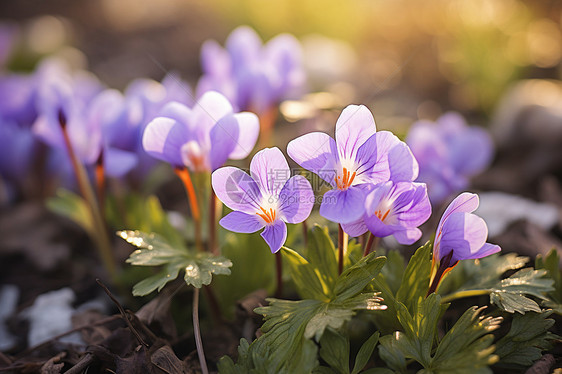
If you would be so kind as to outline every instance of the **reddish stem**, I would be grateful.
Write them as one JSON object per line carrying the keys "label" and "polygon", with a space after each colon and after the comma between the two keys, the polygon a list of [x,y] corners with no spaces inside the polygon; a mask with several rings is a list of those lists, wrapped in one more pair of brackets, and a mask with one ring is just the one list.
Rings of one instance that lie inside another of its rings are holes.
{"label": "reddish stem", "polygon": [[439,267],[427,292],[426,297],[435,292],[444,276],[458,263],[458,260],[454,262],[450,262],[453,256],[453,249],[448,255],[441,259]]}
{"label": "reddish stem", "polygon": [[308,243],[308,227],[306,219],[302,222],[303,238],[305,248],[307,247]]}
{"label": "reddish stem", "polygon": [[202,241],[201,234],[201,217],[198,203],[197,198],[193,184],[188,170],[184,167],[177,167],[173,170],[183,183],[188,197],[189,202],[193,220],[195,225],[195,236],[196,246],[198,250],[203,251]]}
{"label": "reddish stem", "polygon": [[105,218],[105,194],[106,182],[104,166],[104,154],[102,149],[96,163],[95,169],[96,183],[98,202],[100,213]]}
{"label": "reddish stem", "polygon": [[343,272],[344,252],[344,247],[343,249],[344,243],[344,233],[341,225],[338,225],[338,274],[340,274]]}
{"label": "reddish stem", "polygon": [[282,260],[281,251],[277,251],[275,255],[276,261],[276,270],[277,288],[275,294],[275,298],[280,298],[282,295],[283,291],[282,270]]}
{"label": "reddish stem", "polygon": [[216,220],[217,200],[214,192],[211,188],[210,194],[209,209],[209,236],[208,243],[209,251],[215,255],[219,255],[219,250],[217,245],[216,236],[217,233]]}
{"label": "reddish stem", "polygon": [[377,237],[371,233],[370,232],[369,238],[365,246],[364,251],[364,256],[366,256],[370,253],[372,249],[377,247],[380,240],[380,237]]}
{"label": "reddish stem", "polygon": [[260,145],[263,149],[263,147],[271,146],[271,139],[274,125],[278,115],[278,111],[277,107],[272,107],[264,112],[259,116],[260,122]]}

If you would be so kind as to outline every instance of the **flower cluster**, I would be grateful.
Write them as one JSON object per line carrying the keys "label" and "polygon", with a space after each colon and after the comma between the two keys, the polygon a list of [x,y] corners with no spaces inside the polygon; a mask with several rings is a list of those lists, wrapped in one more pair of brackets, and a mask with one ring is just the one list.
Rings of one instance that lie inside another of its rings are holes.
{"label": "flower cluster", "polygon": [[[260,133],[260,119],[271,122],[270,112],[284,99],[302,92],[305,82],[299,43],[293,36],[282,34],[264,44],[251,28],[241,27],[231,33],[224,48],[214,41],[208,41],[202,46],[201,57],[204,73],[197,86],[197,100],[192,100],[191,87],[171,73],[160,82],[147,79],[134,80],[123,92],[107,88],[91,73],[73,69],[57,59],[46,59],[29,75],[7,73],[0,76],[0,170],[3,179],[20,180],[33,160],[38,139],[51,146],[46,163],[59,172],[70,168],[69,157],[90,169],[114,177],[146,174],[156,159],[170,163],[187,188],[196,228],[196,243],[201,246],[201,222],[196,193],[188,173],[212,173],[211,183],[216,196],[233,211],[220,220],[222,227],[235,232],[251,233],[263,228],[262,236],[274,253],[280,250],[287,237],[286,223],[300,223],[307,219],[316,200],[309,181],[302,175],[292,176],[286,158],[278,148],[267,148],[258,152],[251,161],[249,174],[234,167],[222,167],[227,161],[244,159],[252,152]],[[419,228],[431,215],[430,197],[437,201],[466,186],[468,177],[487,165],[491,156],[491,140],[482,130],[467,127],[460,115],[446,114],[436,124],[424,122],[415,123],[405,143],[388,131],[377,132],[374,117],[365,105],[348,105],[336,121],[334,138],[322,132],[313,132],[292,140],[287,146],[287,155],[304,169],[318,175],[330,188],[322,197],[319,212],[326,219],[338,223],[342,231],[354,237],[370,232],[372,237],[394,236],[400,244],[413,244],[423,235]],[[472,213],[478,203],[476,195],[462,194],[448,208],[439,224],[434,253],[436,281],[460,260],[481,257],[498,251],[499,247],[485,243],[487,233],[486,224]],[[0,50],[0,63],[5,62],[9,49]]]}
{"label": "flower cluster", "polygon": [[413,124],[407,136],[406,141],[420,165],[419,181],[426,183],[428,187],[428,193],[432,202],[436,204],[441,202],[451,195],[466,188],[469,182],[469,178],[485,169],[490,162],[493,155],[493,145],[489,135],[486,131],[475,126],[468,126],[462,116],[457,113],[452,112],[442,115],[436,122],[420,121]]}
{"label": "flower cluster", "polygon": [[24,178],[28,171],[40,140],[50,146],[45,163],[50,174],[55,174],[71,185],[74,181],[63,134],[64,130],[77,157],[86,167],[103,165],[105,174],[114,177],[136,174],[140,177],[145,175],[155,163],[145,153],[141,145],[142,134],[146,125],[166,103],[173,101],[191,104],[191,94],[188,86],[173,75],[168,75],[161,83],[147,79],[139,79],[132,82],[123,93],[113,89],[108,89],[93,75],[85,71],[72,69],[62,60],[50,58],[42,61],[32,73],[27,75],[11,73],[0,76],[0,119],[2,150],[7,152],[17,144],[10,157],[17,161],[0,165],[0,174],[7,181],[15,183]]}
{"label": "flower cluster", "polygon": [[296,38],[288,34],[282,34],[277,36],[264,45],[255,31],[247,26],[241,26],[234,30],[227,39],[225,49],[212,39],[203,44],[201,52],[201,63],[204,74],[198,82],[197,91],[198,97],[210,90],[218,91],[228,98],[233,105],[239,110],[248,110],[256,113],[260,116],[275,108],[281,100],[302,94],[305,83],[305,75],[301,60],[301,47]]}
{"label": "flower cluster", "polygon": [[[413,183],[418,173],[418,165],[407,145],[391,133],[386,131],[377,132],[373,116],[365,106],[350,105],[343,110],[336,123],[335,140],[326,134],[317,132],[304,135],[290,142],[288,146],[288,155],[302,167],[316,173],[332,186],[332,190],[326,192],[325,197],[334,197],[323,201],[319,213],[329,220],[340,223],[344,231],[353,236],[360,236],[369,230],[375,235],[381,237],[393,235],[403,244],[410,244],[418,240],[422,233],[416,228],[429,218],[432,211],[424,184]],[[322,171],[335,169],[335,174],[326,174]]]}
{"label": "flower cluster", "polygon": [[[384,237],[392,235],[402,244],[413,244],[423,235],[419,227],[431,216],[431,207],[426,185],[415,181],[418,175],[418,164],[408,146],[391,133],[385,131],[377,132],[374,119],[370,111],[364,105],[349,105],[342,112],[336,123],[335,139],[324,133],[318,132],[309,133],[291,141],[287,147],[287,154],[303,168],[319,175],[332,188],[324,194],[319,213],[329,220],[339,223],[344,231],[357,238],[368,231],[375,237]],[[304,221],[310,213],[314,202],[313,192],[307,180],[299,175],[289,178],[290,172],[287,162],[278,147],[259,151],[252,160],[249,175],[238,168],[224,167],[215,171],[212,176],[212,186],[219,199],[233,211],[219,222],[227,230],[242,233],[251,233],[265,227],[262,236],[275,254],[286,240],[286,223],[298,223]],[[487,227],[483,220],[472,213],[478,205],[477,195],[466,193],[456,198],[445,212],[439,224],[434,247],[434,272],[437,276],[435,288],[443,274],[450,270],[459,260],[479,258],[499,251],[500,247],[486,243]]]}

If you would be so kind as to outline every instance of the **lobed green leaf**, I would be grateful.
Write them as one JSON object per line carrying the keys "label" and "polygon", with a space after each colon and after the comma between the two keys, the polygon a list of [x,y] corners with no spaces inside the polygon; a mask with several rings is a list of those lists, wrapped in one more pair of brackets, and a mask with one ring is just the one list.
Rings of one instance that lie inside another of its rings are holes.
{"label": "lobed green leaf", "polygon": [[561,260],[560,255],[557,250],[553,248],[549,252],[545,257],[538,255],[535,261],[535,267],[538,269],[542,269],[546,270],[548,275],[554,282],[554,290],[548,293],[549,300],[544,300],[544,305],[554,310],[558,314],[562,315],[562,271],[560,267]]}
{"label": "lobed green leaf", "polygon": [[540,313],[529,312],[523,315],[515,314],[512,321],[510,331],[496,343],[496,353],[500,358],[500,366],[516,365],[526,367],[531,365],[542,356],[542,351],[550,349],[553,341],[559,337],[547,331],[554,325],[555,320],[547,318],[552,314],[552,310]]}
{"label": "lobed green leaf", "polygon": [[211,283],[213,274],[218,275],[229,275],[232,262],[224,257],[211,255],[211,253],[190,251],[184,248],[174,248],[162,237],[154,233],[149,234],[139,231],[126,230],[118,232],[119,236],[139,249],[135,250],[126,261],[136,266],[165,266],[164,270],[136,284],[133,288],[133,296],[144,296],[156,290],[160,291],[167,283],[177,278],[181,269],[184,271],[184,279],[187,285],[191,285],[198,288]]}
{"label": "lobed green leaf", "polygon": [[362,345],[356,357],[354,366],[351,374],[358,374],[367,364],[373,352],[375,347],[379,341],[380,333],[377,331]]}
{"label": "lobed green leaf", "polygon": [[432,243],[428,242],[426,244],[416,250],[416,251],[409,261],[403,275],[401,284],[396,294],[396,300],[402,303],[411,311],[415,307],[419,300],[421,298],[425,297],[429,286],[431,271],[431,259]]}
{"label": "lobed green leaf", "polygon": [[320,356],[336,373],[343,374],[349,374],[349,354],[350,346],[348,338],[343,336],[333,329],[327,329],[320,340],[320,345],[321,347],[319,351]]}

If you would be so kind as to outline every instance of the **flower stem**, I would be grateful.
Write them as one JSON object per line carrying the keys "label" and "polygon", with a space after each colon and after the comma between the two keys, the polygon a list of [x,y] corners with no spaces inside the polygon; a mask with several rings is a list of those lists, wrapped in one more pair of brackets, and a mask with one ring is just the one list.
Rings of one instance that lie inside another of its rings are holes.
{"label": "flower stem", "polygon": [[490,293],[490,290],[484,289],[480,290],[472,290],[458,291],[451,294],[445,296],[441,298],[441,303],[445,303],[453,301],[453,300],[463,298],[475,296],[486,295]]}
{"label": "flower stem", "polygon": [[305,249],[306,248],[308,244],[308,227],[306,219],[302,222],[303,237],[304,245]]}
{"label": "flower stem", "polygon": [[282,270],[282,260],[281,251],[279,251],[275,253],[276,263],[276,274],[277,286],[276,290],[275,295],[276,298],[280,298],[282,295],[283,291]]}
{"label": "flower stem", "polygon": [[96,162],[95,170],[96,184],[98,204],[101,216],[105,218],[105,194],[106,182],[104,166],[104,155],[102,150]]}
{"label": "flower stem", "polygon": [[194,223],[195,227],[195,238],[196,246],[198,250],[203,251],[201,232],[201,216],[198,203],[197,198],[193,184],[188,170],[184,167],[177,167],[173,170],[183,183],[187,194]]}
{"label": "flower stem", "polygon": [[259,116],[260,124],[260,137],[259,141],[260,145],[260,148],[267,147],[271,146],[271,141],[273,130],[274,125],[276,120],[278,116],[278,111],[277,107],[272,107],[264,112]]}
{"label": "flower stem", "polygon": [[63,137],[75,174],[80,192],[85,201],[88,206],[94,227],[94,232],[89,234],[95,242],[104,266],[111,277],[115,279],[117,268],[115,260],[112,252],[110,239],[106,230],[105,222],[99,208],[99,206],[88,177],[83,166],[79,161],[75,153],[66,128],[66,117],[61,109],[59,112],[59,122],[61,126]]}
{"label": "flower stem", "polygon": [[344,259],[344,255],[347,251],[348,239],[348,234],[343,231],[341,224],[339,224],[338,227],[338,274],[341,274],[343,271]]}
{"label": "flower stem", "polygon": [[364,251],[364,256],[366,256],[371,252],[372,248],[375,248],[376,249],[380,241],[380,237],[378,237],[370,233],[369,239],[368,240],[365,246]]}
{"label": "flower stem", "polygon": [[454,250],[451,250],[448,255],[444,257],[440,260],[440,264],[428,290],[426,297],[432,293],[436,292],[439,285],[444,276],[458,263],[458,260],[454,262],[451,262],[453,255]]}
{"label": "flower stem", "polygon": [[207,366],[201,337],[199,321],[199,315],[198,311],[199,307],[199,297],[200,289],[195,287],[193,297],[193,324],[197,350],[200,364],[202,373],[205,374],[209,374]]}

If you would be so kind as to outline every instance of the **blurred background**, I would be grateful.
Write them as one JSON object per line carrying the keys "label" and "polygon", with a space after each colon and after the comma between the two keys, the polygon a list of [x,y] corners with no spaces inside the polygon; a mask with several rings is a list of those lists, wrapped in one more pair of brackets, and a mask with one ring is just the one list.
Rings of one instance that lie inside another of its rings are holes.
{"label": "blurred background", "polygon": [[559,1],[477,0],[440,0],[424,3],[408,0],[388,1],[287,0],[282,1],[242,0],[165,0],[157,2],[146,0],[66,0],[0,2],[0,11],[3,19],[14,22],[14,56],[9,63],[11,69],[31,69],[40,56],[47,54],[63,54],[77,64],[83,64],[109,86],[123,88],[136,77],[162,78],[168,70],[176,71],[193,84],[200,74],[199,49],[205,39],[216,39],[220,44],[237,25],[249,24],[266,40],[284,31],[296,35],[303,43],[312,90],[325,89],[335,82],[353,83],[339,86],[340,94],[357,101],[373,100],[376,117],[398,116],[435,118],[442,110],[455,109],[469,116],[489,117],[506,91],[517,80],[530,78],[559,79],[561,74],[562,36],[560,26],[562,5]]}

